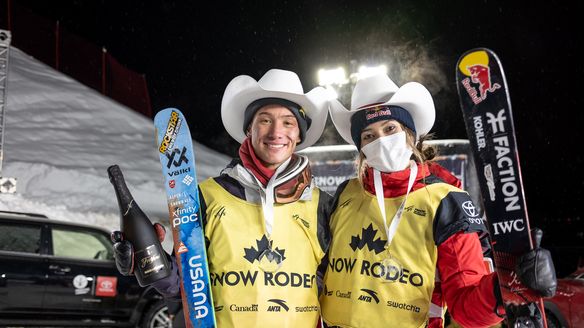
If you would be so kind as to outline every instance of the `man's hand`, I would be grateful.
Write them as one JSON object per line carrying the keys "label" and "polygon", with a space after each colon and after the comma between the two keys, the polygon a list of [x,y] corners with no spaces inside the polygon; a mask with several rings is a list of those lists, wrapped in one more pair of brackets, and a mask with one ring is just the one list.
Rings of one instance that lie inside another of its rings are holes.
{"label": "man's hand", "polygon": [[[134,267],[134,251],[133,246],[130,241],[125,240],[123,233],[120,231],[113,231],[110,237],[113,243],[114,251],[114,255],[116,266],[118,270],[122,275],[127,276],[133,275]],[[154,223],[153,226],[157,234],[159,241],[162,242],[164,241],[166,232],[164,227],[158,223]]]}
{"label": "man's hand", "polygon": [[521,282],[531,289],[537,292],[544,297],[552,297],[555,295],[557,284],[556,274],[551,255],[549,251],[540,247],[540,245],[543,233],[541,229],[535,228],[531,232],[532,238],[534,245],[534,249],[520,256],[516,265],[516,272]]}

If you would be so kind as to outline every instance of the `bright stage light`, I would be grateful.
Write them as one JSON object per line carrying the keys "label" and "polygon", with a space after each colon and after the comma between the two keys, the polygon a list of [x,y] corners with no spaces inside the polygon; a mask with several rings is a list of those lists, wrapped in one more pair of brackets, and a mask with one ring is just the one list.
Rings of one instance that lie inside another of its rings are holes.
{"label": "bright stage light", "polygon": [[371,76],[379,74],[387,74],[388,69],[386,65],[381,65],[377,66],[360,66],[357,73],[353,75],[352,73],[352,78],[353,76],[357,79],[355,80],[360,80],[365,78]]}
{"label": "bright stage light", "polygon": [[347,83],[348,81],[344,67],[339,67],[335,69],[319,69],[318,74],[319,85],[323,86],[334,85],[338,85],[340,86]]}

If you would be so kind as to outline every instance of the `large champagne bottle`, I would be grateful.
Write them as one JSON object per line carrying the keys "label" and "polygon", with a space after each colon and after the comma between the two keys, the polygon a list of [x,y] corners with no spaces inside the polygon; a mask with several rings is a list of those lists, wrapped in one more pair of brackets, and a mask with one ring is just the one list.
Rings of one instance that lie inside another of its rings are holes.
{"label": "large champagne bottle", "polygon": [[132,243],[134,250],[134,273],[140,286],[146,286],[160,279],[167,277],[170,273],[170,267],[167,256],[160,243],[154,228],[151,222],[135,201],[126,184],[122,173],[118,165],[113,165],[108,168],[108,173],[110,181],[114,187],[120,210],[121,231],[123,232],[125,239]]}

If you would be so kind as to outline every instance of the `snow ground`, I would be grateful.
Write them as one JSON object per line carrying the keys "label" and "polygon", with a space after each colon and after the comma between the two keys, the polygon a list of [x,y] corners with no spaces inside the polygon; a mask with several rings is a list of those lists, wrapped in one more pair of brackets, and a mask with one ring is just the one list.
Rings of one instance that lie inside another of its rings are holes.
{"label": "snow ground", "polygon": [[[156,151],[155,129],[152,120],[139,114],[43,64],[13,46],[10,50],[9,69],[6,94],[3,165],[0,176],[17,178],[17,194],[0,194],[0,211],[18,211],[44,214],[51,219],[86,223],[100,226],[110,230],[119,229],[119,214],[116,199],[106,171],[110,165],[117,164],[121,167],[129,187],[139,205],[150,217],[152,221],[166,224],[168,216],[162,173]],[[229,161],[228,157],[202,145],[194,142],[197,171],[199,181],[218,174]]]}

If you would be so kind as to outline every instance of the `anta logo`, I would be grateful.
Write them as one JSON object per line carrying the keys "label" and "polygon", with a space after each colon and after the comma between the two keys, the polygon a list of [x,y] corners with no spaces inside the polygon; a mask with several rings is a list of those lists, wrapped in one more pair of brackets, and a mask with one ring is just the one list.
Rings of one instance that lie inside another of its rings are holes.
{"label": "anta logo", "polygon": [[270,312],[283,312],[280,310],[284,309],[287,313],[289,311],[289,307],[286,305],[286,301],[279,299],[269,299],[268,302],[274,303],[277,305],[269,305],[267,311]]}
{"label": "anta logo", "polygon": [[338,206],[340,207],[344,207],[348,205],[352,200],[353,199],[349,199],[347,200]]}
{"label": "anta logo", "polygon": [[353,251],[360,250],[367,246],[369,251],[375,251],[376,255],[383,251],[387,240],[383,240],[380,238],[375,238],[378,231],[373,228],[372,223],[366,228],[362,229],[362,236],[352,236],[349,245]]}
{"label": "anta logo", "polygon": [[251,263],[257,260],[259,263],[260,257],[265,256],[268,261],[277,264],[282,263],[285,259],[285,250],[277,248],[275,249],[272,248],[272,241],[269,241],[267,237],[264,234],[260,240],[256,240],[257,248],[253,247],[248,248],[244,248],[245,255],[243,257]]}
{"label": "anta logo", "polygon": [[216,306],[214,307],[215,311],[215,312],[219,312],[223,310],[224,307],[221,305],[220,306]]}
{"label": "anta logo", "polygon": [[360,290],[364,293],[361,295],[360,295],[358,299],[365,302],[371,303],[372,299],[373,300],[377,303],[379,303],[379,299],[377,295],[377,292],[374,291],[369,289],[362,289]]}
{"label": "anta logo", "polygon": [[214,217],[216,218],[214,219],[220,219],[224,216],[225,216],[226,212],[225,214],[225,206],[221,206],[219,210],[217,212]]}
{"label": "anta logo", "polygon": [[[168,160],[167,164],[167,168],[170,169],[173,164],[176,168],[181,166],[183,162],[188,163],[190,162],[186,156],[186,147],[183,147],[181,151],[177,148],[173,149],[173,151],[169,153],[165,153],[166,156]],[[179,157],[176,161],[175,158],[178,153]]]}
{"label": "anta logo", "polygon": [[310,226],[309,222],[301,218],[299,215],[295,214],[292,217],[294,220],[299,221],[308,229],[310,228]]}

